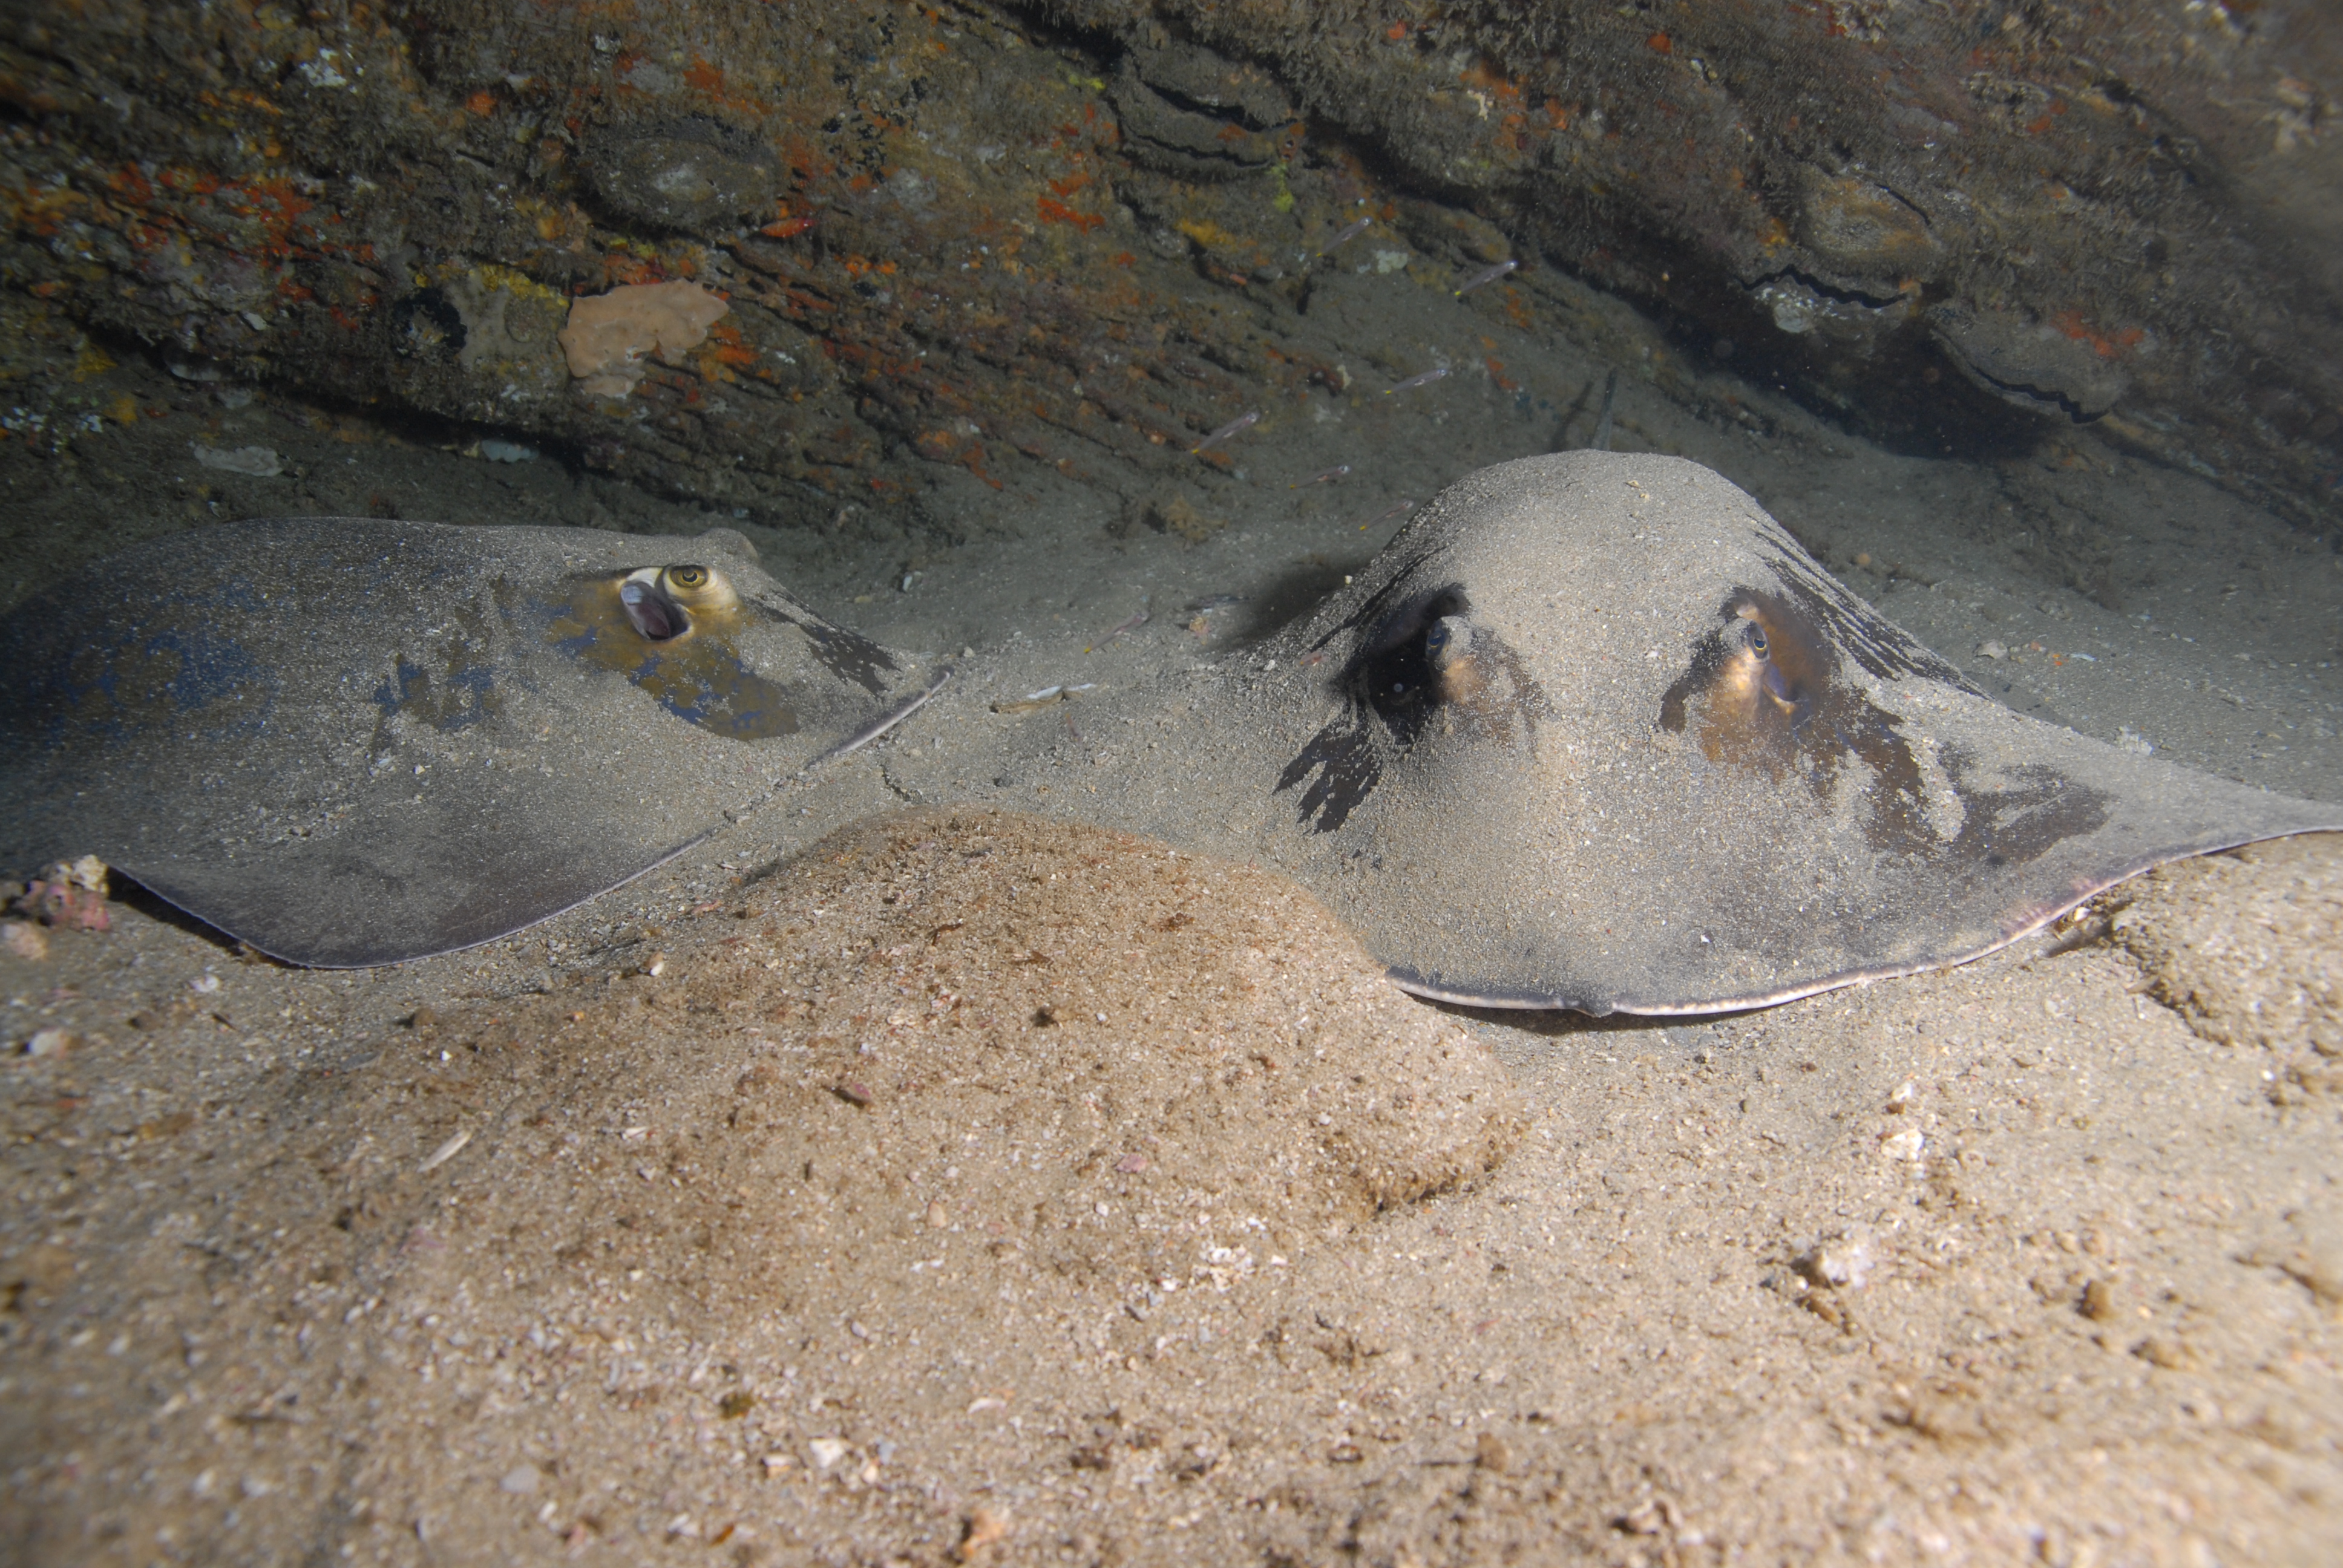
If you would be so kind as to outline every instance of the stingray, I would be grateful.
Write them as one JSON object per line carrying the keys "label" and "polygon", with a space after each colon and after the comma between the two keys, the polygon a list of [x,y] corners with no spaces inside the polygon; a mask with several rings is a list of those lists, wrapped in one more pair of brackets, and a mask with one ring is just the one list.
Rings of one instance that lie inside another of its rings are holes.
{"label": "stingray", "polygon": [[[962,714],[991,734],[976,767],[922,747],[887,757],[890,783],[912,798],[982,799],[1151,833],[1184,848],[1276,865],[1317,892],[1406,990],[1461,1004],[1671,1015],[1746,1008],[1982,957],[2155,864],[2284,834],[2343,827],[2343,809],[2247,788],[2126,752],[2008,711],[1839,584],[1746,495],[1711,471],[1676,459],[1584,451],[1486,468],[1441,494],[1345,588],[1247,653],[1088,697],[1081,751],[1055,726]],[[137,548],[15,608],[0,633],[10,684],[0,699],[0,865],[20,869],[93,851],[166,900],[269,954],[317,967],[387,963],[489,941],[607,891],[685,849],[820,760],[872,739],[934,694],[942,678],[815,614],[760,572],[739,534],[649,539],[578,530],[307,518],[210,528]]]}
{"label": "stingray", "polygon": [[[1075,758],[1046,725],[1007,769],[998,798],[1280,868],[1317,892],[1403,988],[1432,999],[1493,1007],[1680,1015],[1745,1008],[1974,960],[2042,928],[2109,886],[2158,864],[2270,837],[2343,827],[2343,808],[2276,795],[2133,754],[2005,709],[1832,577],[1745,492],[1697,464],[1659,457],[1582,451],[1504,464],[1473,474],[1429,504],[1346,588],[1229,666],[1152,680],[1120,698],[1125,725],[1085,720],[1107,749]],[[907,788],[942,793],[912,762],[890,762]]]}
{"label": "stingray", "polygon": [[306,966],[357,968],[452,950],[498,938],[613,888],[670,858],[825,755],[870,739],[934,689],[905,659],[813,613],[760,571],[743,536],[720,528],[689,540],[535,527],[488,528],[327,517],[246,522],[176,534],[101,562],[14,608],[1,628],[0,864],[21,870],[92,851],[170,903],[269,955]]}

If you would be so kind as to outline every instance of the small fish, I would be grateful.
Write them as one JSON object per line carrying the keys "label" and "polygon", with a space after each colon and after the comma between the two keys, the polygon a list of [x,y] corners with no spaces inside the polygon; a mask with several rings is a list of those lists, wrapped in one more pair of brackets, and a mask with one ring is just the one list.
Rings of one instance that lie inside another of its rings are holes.
{"label": "small fish", "polygon": [[1413,508],[1416,503],[1411,498],[1403,498],[1383,513],[1359,526],[1360,530],[1363,531]]}
{"label": "small fish", "polygon": [[1141,608],[1130,618],[1100,638],[1097,642],[1084,649],[1085,653],[1092,652],[1110,644],[1126,631],[1146,623],[1150,618],[1148,609],[1143,602]]}
{"label": "small fish", "polygon": [[1611,372],[1607,379],[1596,432],[1590,446],[1593,450],[1606,451],[1611,449],[1615,398],[1618,381],[1618,371],[1614,368]]}
{"label": "small fish", "polygon": [[1516,270],[1519,263],[1510,258],[1488,267],[1473,276],[1454,290],[1453,297],[1459,298]]}
{"label": "small fish", "polygon": [[1330,253],[1367,230],[1373,220],[1369,217],[1360,217],[1338,231],[1328,242],[1319,254],[1322,256]]}
{"label": "small fish", "polygon": [[1388,396],[1430,384],[1446,377],[1450,373],[1446,367],[1439,367],[1412,377],[1386,389],[1384,395]]}
{"label": "small fish", "polygon": [[991,703],[991,712],[1003,715],[1015,715],[1031,712],[1061,701],[1071,701],[1081,692],[1096,689],[1096,682],[1086,682],[1069,686],[1053,685],[1028,694],[1022,699],[1004,699]]}
{"label": "small fish", "polygon": [[1188,612],[1198,615],[1205,614],[1242,602],[1242,596],[1232,594],[1217,594],[1202,598],[1190,603],[1185,608]]}
{"label": "small fish", "polygon": [[1305,483],[1311,485],[1332,482],[1345,477],[1351,471],[1349,464],[1341,464],[1330,468],[1307,480],[1290,485],[1289,489],[1302,487]]}
{"label": "small fish", "polygon": [[1063,688],[1052,687],[1021,699],[1004,699],[991,704],[991,712],[1001,715],[1019,715],[1034,711],[1066,699]]}
{"label": "small fish", "polygon": [[1217,428],[1190,449],[1191,455],[1194,455],[1251,427],[1259,421],[1262,417],[1260,410],[1252,410]]}

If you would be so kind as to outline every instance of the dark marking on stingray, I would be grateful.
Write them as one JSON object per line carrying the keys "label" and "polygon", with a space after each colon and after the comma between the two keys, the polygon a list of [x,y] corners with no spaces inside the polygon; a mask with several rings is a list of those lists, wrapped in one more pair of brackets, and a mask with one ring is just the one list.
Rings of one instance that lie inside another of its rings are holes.
{"label": "dark marking on stingray", "polygon": [[2062,841],[2095,832],[2109,821],[2112,801],[2104,791],[2081,784],[2046,764],[2021,764],[2004,770],[2014,782],[2006,788],[1987,789],[1972,782],[1977,771],[1975,759],[1956,747],[1943,747],[1939,756],[1963,802],[1966,814],[1960,831],[1937,859],[1956,866],[1993,872],[2029,863]]}
{"label": "dark marking on stingray", "polygon": [[880,739],[933,699],[956,672],[954,666],[943,666],[922,689],[861,726],[853,733],[807,765],[806,772],[851,753]]}
{"label": "dark marking on stingray", "polygon": [[1972,696],[1986,696],[1960,670],[1889,623],[1844,585],[1815,566],[1777,521],[1752,519],[1761,538],[1778,553],[1765,557],[1765,564],[1776,573],[1784,593],[1795,602],[1805,617],[1868,673],[1881,679],[1916,678],[1943,682]]}
{"label": "dark marking on stingray", "polygon": [[854,632],[809,615],[801,620],[760,605],[777,618],[798,627],[807,636],[815,658],[828,671],[842,679],[853,681],[875,696],[888,689],[887,675],[900,673],[903,667],[881,647]]}
{"label": "dark marking on stingray", "polygon": [[[443,732],[455,733],[490,718],[501,706],[501,695],[495,690],[493,669],[451,659],[442,686],[435,693],[431,671],[401,657],[397,659],[393,673],[377,687],[372,696],[385,720],[402,713],[417,718]],[[387,749],[384,731],[377,728],[375,751]]]}
{"label": "dark marking on stingray", "polygon": [[1374,711],[1394,741],[1402,747],[1413,746],[1442,701],[1442,689],[1427,636],[1442,620],[1468,615],[1471,604],[1462,587],[1452,583],[1411,596],[1381,620],[1337,679],[1349,697]]}
{"label": "dark marking on stingray", "polygon": [[489,618],[475,605],[459,603],[450,608],[439,638],[440,647],[432,661],[438,668],[436,684],[432,668],[402,653],[394,657],[393,669],[370,695],[380,712],[369,749],[380,756],[392,748],[390,722],[402,714],[445,733],[456,733],[491,719],[503,709],[503,694],[497,689],[492,658],[487,652],[493,645]]}
{"label": "dark marking on stingray", "polygon": [[853,682],[873,695],[883,695],[890,687],[889,675],[901,673],[904,667],[884,648],[850,630],[832,624],[779,588],[769,588],[755,597],[740,601],[741,611],[754,611],[767,619],[796,628],[805,637],[814,659],[838,678]]}
{"label": "dark marking on stingray", "polygon": [[1345,632],[1376,622],[1388,615],[1398,596],[1403,592],[1421,567],[1436,552],[1426,548],[1412,558],[1395,563],[1383,584],[1363,597],[1352,612],[1311,644],[1313,651],[1323,650]]}
{"label": "dark marking on stingray", "polygon": [[[18,724],[53,744],[70,733],[121,740],[149,731],[186,730],[215,741],[256,734],[266,722],[277,694],[277,682],[239,641],[211,628],[153,625],[144,618],[127,618],[72,649],[61,659],[45,658],[15,664],[9,680],[22,683],[15,698]],[[38,618],[44,606],[36,599],[15,614]]]}
{"label": "dark marking on stingray", "polygon": [[1664,731],[1692,735],[1711,762],[1764,770],[1778,783],[1801,777],[1821,809],[1827,809],[1845,759],[1851,755],[1869,768],[1865,804],[1865,838],[1873,848],[1936,864],[1988,872],[2030,861],[2063,839],[2096,831],[2109,819],[2107,797],[2043,765],[2011,769],[2019,784],[1994,789],[1976,785],[1974,759],[1949,748],[1939,755],[1964,810],[1961,829],[1947,841],[1930,832],[1924,815],[1925,785],[1916,758],[1899,721],[1841,679],[1837,651],[1847,636],[1862,636],[1876,664],[1847,651],[1874,673],[1945,680],[1928,668],[1940,663],[1875,616],[1833,612],[1828,596],[1794,579],[1789,598],[1744,587],[1728,595],[1718,613],[1724,625],[1702,636],[1684,673],[1663,695],[1658,723]]}
{"label": "dark marking on stingray", "polygon": [[[1386,606],[1378,623],[1331,683],[1343,708],[1283,769],[1272,793],[1282,793],[1317,773],[1297,801],[1299,816],[1318,833],[1338,829],[1378,784],[1387,759],[1415,749],[1436,722],[1440,738],[1462,732],[1510,744],[1518,730],[1526,738],[1547,711],[1546,698],[1518,653],[1486,628],[1472,623],[1470,598],[1461,585],[1452,583],[1410,596],[1394,606],[1387,590],[1370,596],[1367,603]],[[1363,610],[1347,624],[1364,624]]]}
{"label": "dark marking on stingray", "polygon": [[1900,853],[1930,853],[1940,848],[1924,818],[1925,785],[1917,760],[1896,719],[1841,678],[1837,643],[1808,612],[1814,601],[1800,595],[1800,603],[1761,589],[1736,588],[1717,611],[1723,625],[1703,634],[1684,672],[1663,695],[1657,724],[1665,731],[1691,735],[1711,762],[1762,770],[1779,784],[1798,776],[1821,809],[1827,811],[1845,759],[1855,757],[1870,769],[1864,803],[1865,838],[1873,848]]}
{"label": "dark marking on stingray", "polygon": [[1282,771],[1272,793],[1282,793],[1313,773],[1317,774],[1296,802],[1299,817],[1317,833],[1338,829],[1380,779],[1381,767],[1372,735],[1360,713],[1351,709],[1322,729]]}

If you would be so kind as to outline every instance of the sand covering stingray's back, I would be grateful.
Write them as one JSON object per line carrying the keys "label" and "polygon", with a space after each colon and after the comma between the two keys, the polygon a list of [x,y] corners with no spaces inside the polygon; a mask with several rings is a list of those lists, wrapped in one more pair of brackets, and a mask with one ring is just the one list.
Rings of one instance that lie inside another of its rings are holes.
{"label": "sand covering stingray's back", "polygon": [[1116,699],[1136,728],[1109,743],[1079,789],[1036,796],[1041,756],[1002,776],[1007,797],[1282,869],[1320,894],[1410,990],[1461,1002],[1666,1014],[1752,1006],[1974,959],[2045,924],[2103,888],[2166,860],[2282,834],[2343,826],[2343,809],[2260,791],[2128,753],[2004,709],[1839,584],[1744,492],[1705,467],[1667,457],[1581,452],[1494,466],[1446,490],[1349,586],[1242,664],[1202,677],[1176,675]]}

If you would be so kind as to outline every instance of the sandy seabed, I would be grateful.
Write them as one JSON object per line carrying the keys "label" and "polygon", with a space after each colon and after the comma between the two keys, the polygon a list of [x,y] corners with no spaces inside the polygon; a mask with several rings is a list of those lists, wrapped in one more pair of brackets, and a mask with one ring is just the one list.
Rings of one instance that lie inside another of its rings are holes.
{"label": "sandy seabed", "polygon": [[[1401,364],[1491,335],[1518,386],[1469,369],[1402,397],[1362,391],[1262,425],[1233,460],[1153,498],[940,477],[928,506],[958,540],[871,531],[845,509],[826,538],[739,525],[807,599],[899,648],[962,660],[962,678],[884,743],[779,796],[676,863],[558,920],[477,951],[361,975],[287,971],[129,903],[109,934],[27,933],[1,954],[0,1559],[23,1562],[1453,1563],[2328,1563],[2343,1529],[2343,858],[2312,839],[2171,868],[2097,900],[2080,921],[1970,967],[1717,1020],[1647,1023],[1440,1010],[1397,994],[1310,896],[1276,878],[1091,829],[905,799],[904,748],[978,768],[1010,725],[1055,728],[1069,771],[1111,749],[1081,701],[1018,711],[1028,693],[1232,656],[1365,561],[1417,501],[1476,465],[1587,440],[1609,367],[1622,364],[1617,445],[1694,457],[1742,483],[1853,587],[2015,709],[2231,777],[2312,796],[2337,789],[2337,553],[2196,477],[2153,469],[2077,430],[2001,461],[1931,461],[1871,449],[1765,389],[1713,377],[1725,422],[1664,400],[1634,372],[1666,345],[1623,307],[1590,297],[1584,342],[1523,342],[1443,294],[1399,297],[1331,280],[1323,316]],[[734,518],[656,501],[553,463],[489,464],[238,390],[224,397],[130,367],[114,374],[162,416],[79,443],[73,464],[0,451],[0,566],[11,600],[136,537],[230,516],[345,511],[691,533]],[[189,444],[281,452],[282,478],[200,469]]]}
{"label": "sandy seabed", "polygon": [[2067,933],[1953,972],[1829,995],[1761,1014],[1666,1027],[1472,1018],[1403,998],[1306,893],[1268,874],[1012,814],[940,810],[874,819],[773,867],[704,865],[680,917],[610,932],[590,962],[547,971],[493,950],[376,974],[315,977],[229,957],[202,937],[129,912],[111,935],[58,933],[4,976],[51,1033],[6,1073],[5,1526],[15,1561],[1445,1562],[2321,1562],[2342,1523],[2343,859],[2311,839],[2169,869],[2108,898]]}

